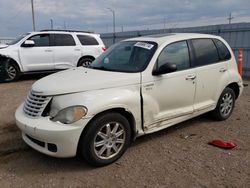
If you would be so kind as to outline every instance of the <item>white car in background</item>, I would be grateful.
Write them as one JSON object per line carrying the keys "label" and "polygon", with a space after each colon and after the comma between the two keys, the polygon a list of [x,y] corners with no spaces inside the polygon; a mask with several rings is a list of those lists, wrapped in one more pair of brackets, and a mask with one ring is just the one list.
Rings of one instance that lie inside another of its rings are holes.
{"label": "white car in background", "polygon": [[103,42],[98,34],[91,33],[79,31],[47,30],[41,31],[28,33],[21,36],[7,45],[0,47],[0,66],[7,62],[7,72],[8,78],[6,78],[6,81],[12,81],[17,80],[20,74],[35,73],[50,71],[54,72],[58,70],[66,69],[78,66],[88,66],[94,60],[103,52],[106,50]]}
{"label": "white car in background", "polygon": [[79,67],[57,73],[44,78],[34,83],[25,101],[16,111],[16,123],[21,130],[24,141],[33,148],[48,155],[58,157],[71,157],[76,155],[78,150],[87,161],[94,165],[101,166],[109,164],[121,157],[133,139],[139,136],[161,130],[178,123],[210,111],[219,120],[224,120],[230,117],[234,107],[235,101],[240,95],[243,89],[242,79],[238,72],[236,62],[232,51],[228,44],[221,37],[199,34],[166,34],[164,35],[148,36],[130,39],[118,43],[112,46],[100,56],[87,68]]}

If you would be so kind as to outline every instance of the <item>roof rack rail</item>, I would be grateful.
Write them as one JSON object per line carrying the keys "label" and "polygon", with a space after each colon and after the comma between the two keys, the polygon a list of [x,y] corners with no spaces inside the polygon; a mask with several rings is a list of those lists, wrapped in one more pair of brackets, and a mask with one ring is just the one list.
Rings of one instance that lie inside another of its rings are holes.
{"label": "roof rack rail", "polygon": [[45,32],[52,31],[56,31],[69,32],[78,32],[91,33],[95,33],[91,31],[86,31],[72,30],[65,30],[55,29],[57,30],[50,29],[46,29],[44,30],[40,30],[40,32]]}

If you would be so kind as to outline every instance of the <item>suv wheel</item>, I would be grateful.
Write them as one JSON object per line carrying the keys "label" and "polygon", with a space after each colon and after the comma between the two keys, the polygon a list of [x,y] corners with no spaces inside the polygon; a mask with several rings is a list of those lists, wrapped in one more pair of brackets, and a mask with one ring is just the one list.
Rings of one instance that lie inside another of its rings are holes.
{"label": "suv wheel", "polygon": [[98,117],[92,121],[83,137],[82,137],[80,141],[80,145],[81,153],[86,161],[91,164],[95,166],[102,166],[107,165],[115,161],[121,157],[126,150],[129,145],[130,141],[131,130],[129,124],[128,120],[123,116],[118,113],[109,113]]}
{"label": "suv wheel", "polygon": [[20,73],[19,68],[13,63],[9,63],[6,68],[6,74],[7,78],[4,80],[7,82],[15,81],[18,80]]}
{"label": "suv wheel", "polygon": [[89,58],[83,58],[79,60],[78,65],[79,66],[88,67],[93,61],[93,59]]}
{"label": "suv wheel", "polygon": [[214,117],[220,121],[225,120],[231,116],[234,106],[235,102],[235,95],[234,91],[230,88],[225,88],[222,93],[217,104],[216,108],[213,112]]}

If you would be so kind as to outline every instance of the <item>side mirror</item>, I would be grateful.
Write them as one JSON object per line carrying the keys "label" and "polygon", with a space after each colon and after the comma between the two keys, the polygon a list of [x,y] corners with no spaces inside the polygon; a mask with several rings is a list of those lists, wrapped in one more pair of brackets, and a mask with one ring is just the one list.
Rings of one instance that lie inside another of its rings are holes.
{"label": "side mirror", "polygon": [[26,40],[22,45],[22,47],[34,47],[35,46],[35,42],[32,40]]}
{"label": "side mirror", "polygon": [[158,68],[157,68],[153,71],[153,75],[160,75],[168,73],[174,72],[178,69],[177,68],[176,64],[166,63],[162,65]]}

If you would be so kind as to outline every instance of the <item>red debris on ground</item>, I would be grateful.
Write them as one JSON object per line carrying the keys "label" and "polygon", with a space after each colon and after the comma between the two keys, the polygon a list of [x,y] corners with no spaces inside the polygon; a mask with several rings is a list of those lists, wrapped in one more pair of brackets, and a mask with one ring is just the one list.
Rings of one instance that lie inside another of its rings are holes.
{"label": "red debris on ground", "polygon": [[229,141],[225,141],[218,139],[216,139],[211,141],[210,140],[209,144],[214,146],[226,149],[231,149],[237,146],[235,143]]}

